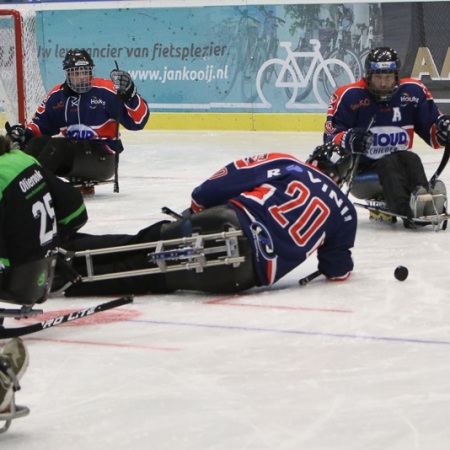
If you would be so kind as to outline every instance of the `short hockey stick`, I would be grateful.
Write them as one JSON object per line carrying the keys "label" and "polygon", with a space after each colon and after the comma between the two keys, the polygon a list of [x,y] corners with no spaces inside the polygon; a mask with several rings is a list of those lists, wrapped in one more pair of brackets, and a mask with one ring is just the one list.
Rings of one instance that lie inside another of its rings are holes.
{"label": "short hockey stick", "polygon": [[[116,122],[116,131],[115,140],[116,138],[115,147],[115,164],[114,187],[114,193],[119,193],[119,178],[118,174],[119,166],[119,133],[120,121],[121,99],[119,93],[116,94],[117,101]],[[117,62],[115,60],[116,70],[120,70]]]}
{"label": "short hockey stick", "polygon": [[91,307],[69,313],[44,321],[21,327],[7,328],[0,328],[0,339],[4,339],[22,336],[34,333],[46,329],[60,325],[64,323],[84,318],[91,315],[131,303],[133,300],[133,296],[126,296],[113,300]]}
{"label": "short hockey stick", "polygon": [[322,272],[320,270],[316,270],[309,275],[299,280],[299,284],[300,286],[304,286],[310,282],[321,275],[322,275]]}
{"label": "short hockey stick", "polygon": [[[361,155],[362,154],[358,153],[355,158],[347,184],[347,194],[346,192],[347,197],[349,196],[353,183],[354,178],[358,169],[360,157]],[[376,115],[374,115],[371,119],[368,125],[366,130],[369,131],[375,121]]]}
{"label": "short hockey stick", "polygon": [[347,197],[349,196],[353,183],[354,178],[356,174],[357,169],[359,165],[360,156],[362,155],[358,154],[357,154],[354,160],[353,166],[351,171],[349,179],[347,185],[347,194],[346,192]]}
{"label": "short hockey stick", "polygon": [[165,206],[161,208],[163,213],[168,215],[177,220],[182,218],[183,217],[181,214],[177,213],[171,209]]}
{"label": "short hockey stick", "polygon": [[450,140],[448,137],[445,147],[440,164],[431,178],[429,182],[430,188],[433,188],[438,178],[446,166],[450,157]]}

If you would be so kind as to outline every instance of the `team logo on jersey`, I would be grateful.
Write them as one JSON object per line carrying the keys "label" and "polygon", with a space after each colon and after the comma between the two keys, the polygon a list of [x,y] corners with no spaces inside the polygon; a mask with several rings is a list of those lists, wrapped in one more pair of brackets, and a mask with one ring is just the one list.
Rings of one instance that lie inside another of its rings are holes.
{"label": "team logo on jersey", "polygon": [[227,175],[228,173],[228,171],[226,167],[224,167],[212,175],[209,179],[209,180],[213,180]]}
{"label": "team logo on jersey", "polygon": [[370,106],[371,102],[372,101],[368,98],[363,99],[359,100],[359,102],[355,104],[351,104],[350,107],[351,110],[354,111],[362,107],[366,107]]}
{"label": "team logo on jersey", "polygon": [[[65,108],[65,105],[63,101],[58,101],[54,106],[53,104],[52,109],[55,110],[60,110]],[[42,104],[40,108],[39,112],[43,112],[45,109],[45,104]]]}
{"label": "team logo on jersey", "polygon": [[96,109],[98,105],[105,106],[106,102],[105,101],[94,96],[94,97],[91,98],[90,103],[90,109]]}
{"label": "team logo on jersey", "polygon": [[333,134],[335,131],[336,130],[334,126],[333,125],[331,120],[328,120],[325,125],[325,133],[328,134]]}
{"label": "team logo on jersey", "polygon": [[82,124],[75,124],[77,125],[72,125],[68,127],[66,137],[70,138],[68,139],[85,140],[92,139],[98,137],[97,133],[90,127],[87,126]]}
{"label": "team logo on jersey", "polygon": [[268,160],[268,154],[266,153],[267,154],[255,155],[243,158],[239,160],[235,161],[235,166],[239,169],[248,168],[246,167],[251,167],[267,160]]}
{"label": "team logo on jersey", "polygon": [[368,157],[372,159],[378,159],[388,154],[393,152],[407,150],[410,146],[410,138],[408,132],[402,128],[398,127],[386,126],[388,127],[374,127],[370,130],[373,132],[373,143],[367,154]]}
{"label": "team logo on jersey", "polygon": [[419,98],[415,96],[411,96],[407,93],[405,92],[403,92],[400,97],[401,107],[409,105],[407,104],[413,103],[418,104],[419,102]]}
{"label": "team logo on jersey", "polygon": [[264,259],[269,260],[276,258],[273,246],[273,242],[269,232],[265,226],[258,222],[253,222],[250,226],[251,231],[257,248]]}

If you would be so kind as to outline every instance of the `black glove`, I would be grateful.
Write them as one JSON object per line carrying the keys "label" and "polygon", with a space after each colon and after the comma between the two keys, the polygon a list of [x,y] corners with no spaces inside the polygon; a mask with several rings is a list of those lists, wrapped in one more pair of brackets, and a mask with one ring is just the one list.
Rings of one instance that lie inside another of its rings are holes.
{"label": "black glove", "polygon": [[363,154],[367,153],[372,145],[373,141],[373,136],[372,132],[363,128],[352,128],[347,131],[344,135],[342,140],[342,144],[343,148],[354,153],[358,153]]}
{"label": "black glove", "polygon": [[136,95],[137,89],[128,72],[120,70],[112,70],[110,74],[110,78],[112,79],[114,86],[118,93],[124,101],[128,101]]}
{"label": "black glove", "polygon": [[11,141],[19,144],[20,148],[23,148],[26,140],[26,129],[24,125],[20,124],[15,125],[11,126],[8,121],[5,124],[6,133],[8,137],[9,137]]}
{"label": "black glove", "polygon": [[190,207],[182,211],[181,216],[184,217],[188,217],[193,214],[192,208]]}
{"label": "black glove", "polygon": [[449,137],[450,139],[450,115],[444,115],[446,114],[439,116],[436,122],[437,137],[438,143],[444,146],[448,143],[450,142]]}

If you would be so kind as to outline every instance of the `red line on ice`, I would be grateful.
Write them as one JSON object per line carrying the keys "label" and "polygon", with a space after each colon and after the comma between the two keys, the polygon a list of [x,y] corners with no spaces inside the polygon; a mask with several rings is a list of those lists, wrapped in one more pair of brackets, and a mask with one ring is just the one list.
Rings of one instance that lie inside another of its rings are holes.
{"label": "red line on ice", "polygon": [[180,348],[164,347],[150,346],[144,345],[128,344],[112,343],[89,341],[75,340],[51,338],[45,338],[34,337],[30,338],[26,338],[27,341],[40,341],[61,343],[68,344],[74,344],[89,345],[110,347],[129,348],[141,349],[161,351],[177,351],[181,350]]}

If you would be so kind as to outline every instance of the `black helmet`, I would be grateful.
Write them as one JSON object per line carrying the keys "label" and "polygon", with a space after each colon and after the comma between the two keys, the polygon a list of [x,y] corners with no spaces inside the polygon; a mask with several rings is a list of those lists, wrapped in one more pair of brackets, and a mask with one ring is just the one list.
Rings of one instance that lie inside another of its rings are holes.
{"label": "black helmet", "polygon": [[[367,56],[365,63],[365,75],[369,91],[375,98],[378,102],[386,102],[390,100],[399,83],[399,77],[400,61],[397,52],[391,48],[387,47],[378,47],[371,50]],[[374,86],[372,79],[372,74],[391,74],[392,72],[395,76],[395,85],[385,89],[381,89]]]}
{"label": "black helmet", "polygon": [[94,67],[94,62],[86,50],[82,49],[72,49],[67,52],[63,61],[63,69],[65,70],[69,68],[84,66],[82,67],[90,66]]}
{"label": "black helmet", "polygon": [[63,68],[66,73],[66,81],[68,86],[76,93],[83,93],[88,91],[92,87],[93,79],[93,72],[94,62],[86,50],[82,49],[73,49],[68,51],[63,61]]}
{"label": "black helmet", "polygon": [[342,184],[345,180],[353,166],[353,159],[351,153],[331,141],[327,143],[316,147],[312,154],[308,158],[306,162],[315,166],[324,173],[333,179],[337,178],[337,184]]}

